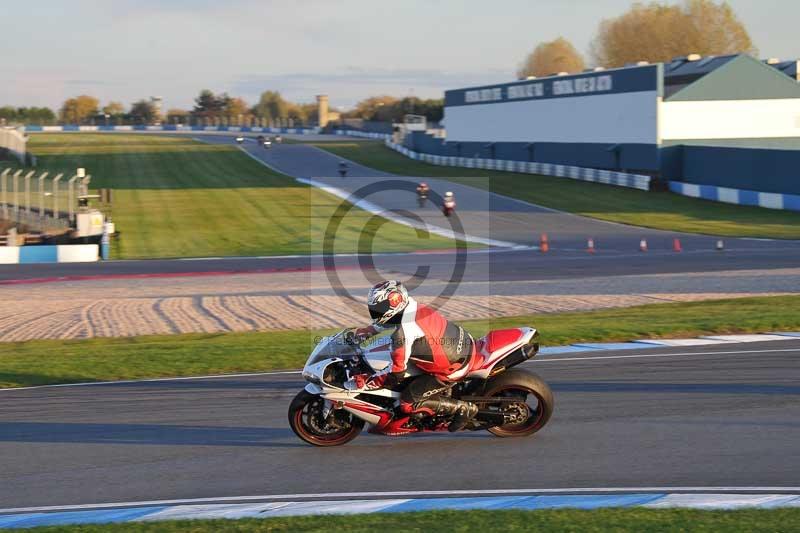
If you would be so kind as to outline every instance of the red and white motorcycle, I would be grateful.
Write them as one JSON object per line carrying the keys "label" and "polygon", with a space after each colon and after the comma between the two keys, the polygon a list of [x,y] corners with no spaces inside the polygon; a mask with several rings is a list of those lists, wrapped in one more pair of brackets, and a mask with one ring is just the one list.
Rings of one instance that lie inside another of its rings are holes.
{"label": "red and white motorcycle", "polygon": [[[311,354],[301,374],[308,383],[289,405],[288,417],[292,430],[303,440],[316,446],[334,446],[344,444],[354,439],[368,422],[370,432],[393,436],[426,431],[446,431],[451,419],[423,413],[406,414],[399,411],[400,391],[385,388],[376,390],[348,389],[345,385],[353,376],[382,370],[391,364],[389,337],[378,338],[386,341],[368,350],[346,341],[348,329],[321,340]],[[443,394],[479,405],[479,412],[464,430],[486,430],[500,437],[527,436],[539,431],[551,417],[554,405],[553,395],[548,385],[536,374],[513,367],[535,356],[539,350],[538,331],[524,327],[492,331],[476,341],[476,352],[464,379],[454,384]],[[413,363],[412,357],[405,378],[423,373]]]}

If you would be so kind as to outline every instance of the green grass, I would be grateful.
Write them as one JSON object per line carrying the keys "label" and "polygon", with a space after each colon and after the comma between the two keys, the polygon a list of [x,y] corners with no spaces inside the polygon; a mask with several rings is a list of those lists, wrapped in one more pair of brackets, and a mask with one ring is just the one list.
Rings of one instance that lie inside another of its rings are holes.
{"label": "green grass", "polygon": [[[38,156],[40,169],[72,175],[77,167],[85,167],[92,176],[91,188],[109,187],[114,190],[113,219],[121,235],[114,245],[113,258],[134,258],[269,255],[320,253],[321,236],[343,202],[337,198],[270,170],[242,153],[234,145],[208,145],[187,138],[130,134],[34,134],[29,147]],[[344,219],[335,241],[335,252],[396,251],[453,247],[455,242],[433,235],[418,235],[417,230],[397,224],[367,225],[373,215],[355,208]],[[358,242],[363,235],[377,236],[374,249]]]}
{"label": "green grass", "polygon": [[[47,384],[249,372],[297,368],[302,366],[317,337],[328,332],[322,331],[297,330],[239,333],[128,337],[61,341],[47,340],[0,344],[0,387],[15,387]],[[575,342],[622,341],[646,337],[661,337],[724,333],[800,330],[800,296],[781,296],[652,305],[577,313],[547,314],[462,322],[474,336],[482,335],[490,329],[530,325],[540,329],[543,345],[561,345]]]}
{"label": "green grass", "polygon": [[410,513],[391,513],[343,516],[309,516],[257,519],[170,521],[163,522],[45,527],[31,529],[37,532],[70,532],[79,531],[87,533],[128,532],[202,533],[207,532],[320,532],[339,531],[351,533],[370,533],[374,531],[479,533],[493,531],[515,532],[528,531],[549,531],[587,533],[614,531],[623,532],[672,532],[677,531],[719,533],[798,531],[800,527],[800,509],[794,508],[717,511],[679,509],[611,508],[613,509],[583,510],[570,509],[525,511],[433,511]]}
{"label": "green grass", "polygon": [[437,166],[409,159],[377,142],[341,142],[318,143],[319,147],[340,156],[379,170],[403,175],[446,178],[450,180],[560,210],[609,221],[667,230],[728,236],[800,239],[800,213],[726,204],[690,198],[667,192],[648,192],[556,177]]}

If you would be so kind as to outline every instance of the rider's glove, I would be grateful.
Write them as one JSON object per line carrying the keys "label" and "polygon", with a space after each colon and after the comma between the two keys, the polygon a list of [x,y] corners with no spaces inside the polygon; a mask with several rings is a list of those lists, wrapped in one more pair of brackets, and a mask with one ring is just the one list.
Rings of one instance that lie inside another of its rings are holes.
{"label": "rider's glove", "polygon": [[369,376],[368,374],[357,374],[345,383],[345,388],[349,390],[366,390],[370,391],[379,389],[384,387],[387,378],[387,374]]}
{"label": "rider's glove", "polygon": [[352,345],[359,344],[371,337],[375,334],[374,330],[368,326],[364,328],[357,328],[357,329],[348,331],[345,335],[345,340],[347,343]]}

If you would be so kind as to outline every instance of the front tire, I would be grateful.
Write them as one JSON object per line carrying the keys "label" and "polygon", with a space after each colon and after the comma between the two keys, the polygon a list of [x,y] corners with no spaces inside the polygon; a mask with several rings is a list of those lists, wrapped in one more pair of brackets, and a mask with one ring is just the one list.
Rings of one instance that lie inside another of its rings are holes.
{"label": "front tire", "polygon": [[503,404],[505,409],[513,409],[520,420],[505,425],[488,428],[489,432],[499,437],[513,437],[528,436],[540,430],[549,420],[552,415],[554,407],[554,399],[551,389],[538,375],[519,369],[510,369],[489,380],[483,396],[510,398],[519,398],[520,402],[511,404]]}
{"label": "front tire", "polygon": [[315,446],[325,447],[343,445],[356,438],[363,428],[365,423],[363,420],[349,413],[345,416],[338,417],[336,422],[339,427],[334,427],[322,419],[322,408],[325,400],[321,397],[302,390],[296,396],[290,405],[288,412],[288,418],[290,426],[297,436],[304,441]]}

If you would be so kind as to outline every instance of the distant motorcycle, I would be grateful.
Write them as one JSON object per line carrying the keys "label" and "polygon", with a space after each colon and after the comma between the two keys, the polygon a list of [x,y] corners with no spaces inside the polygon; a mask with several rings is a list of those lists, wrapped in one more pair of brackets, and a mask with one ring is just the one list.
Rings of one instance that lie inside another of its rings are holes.
{"label": "distant motorcycle", "polygon": [[427,184],[423,182],[416,188],[418,204],[420,208],[424,208],[428,198],[429,188]]}
{"label": "distant motorcycle", "polygon": [[244,137],[242,136],[237,136],[235,139],[236,143],[241,144],[243,144],[244,140]]}
{"label": "distant motorcycle", "polygon": [[[366,350],[356,343],[347,341],[350,330],[345,330],[321,340],[314,349],[304,367],[302,376],[308,382],[291,403],[288,410],[288,421],[295,434],[305,442],[318,446],[333,446],[342,445],[356,438],[366,424],[370,424],[369,432],[389,436],[428,431],[447,431],[453,415],[438,415],[432,412],[405,413],[399,408],[401,392],[388,388],[369,390],[363,388],[349,389],[345,384],[358,375],[380,371],[392,364],[390,344],[385,344]],[[539,349],[539,334],[534,328],[522,327],[493,331],[476,341],[476,351],[469,363],[469,368],[463,380],[450,385],[442,394],[478,405],[479,411],[463,430],[486,430],[499,437],[529,436],[543,428],[551,417],[554,406],[553,394],[548,385],[536,374],[513,367],[534,357]],[[413,359],[404,375],[405,379],[421,374],[421,370],[413,364]]]}
{"label": "distant motorcycle", "polygon": [[340,162],[339,164],[338,171],[341,178],[345,178],[347,174],[348,170],[348,164],[344,162]]}
{"label": "distant motorcycle", "polygon": [[445,193],[442,209],[444,216],[449,217],[454,213],[456,205],[455,199],[453,193],[449,191]]}

